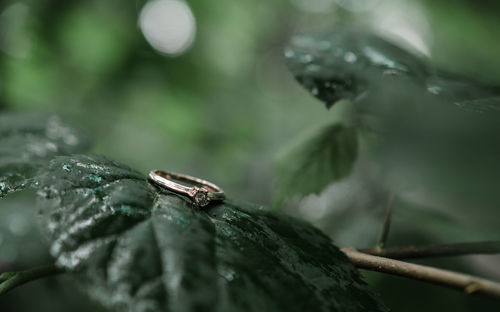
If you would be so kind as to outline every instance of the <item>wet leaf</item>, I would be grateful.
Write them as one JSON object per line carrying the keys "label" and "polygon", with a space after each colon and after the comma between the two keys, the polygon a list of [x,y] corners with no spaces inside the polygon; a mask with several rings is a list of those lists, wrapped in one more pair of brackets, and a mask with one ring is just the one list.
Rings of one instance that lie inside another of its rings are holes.
{"label": "wet leaf", "polygon": [[428,75],[426,66],[420,58],[393,44],[376,36],[348,29],[341,29],[327,33],[298,35],[292,38],[289,45],[285,49],[285,56],[287,65],[297,81],[316,97],[326,103],[327,107],[331,107],[335,102],[341,99],[347,99],[354,100],[366,91],[371,81],[386,77],[402,79],[414,79],[423,83],[424,78]]}
{"label": "wet leaf", "polygon": [[355,269],[327,237],[307,223],[278,214],[269,212],[250,204],[230,201],[201,210],[196,209],[180,197],[156,189],[147,182],[145,176],[121,164],[101,156],[58,157],[51,162],[49,171],[40,178],[42,223],[51,240],[51,252],[60,267],[75,273],[93,298],[108,306],[120,311],[381,311],[387,311],[368,290]]}
{"label": "wet leaf", "polygon": [[[316,97],[325,103],[328,108],[341,99],[358,100],[362,99],[366,102],[373,102],[371,91],[378,91],[382,85],[389,93],[395,81],[401,86],[404,81],[408,83],[408,88],[418,87],[417,97],[429,95],[436,97],[441,101],[445,100],[457,107],[465,106],[470,107],[472,102],[479,99],[490,98],[484,108],[480,102],[473,106],[481,105],[481,109],[476,110],[500,111],[500,101],[490,99],[500,96],[500,88],[436,68],[430,64],[427,60],[376,35],[349,29],[338,29],[329,33],[305,34],[294,36],[285,50],[286,63],[297,81]],[[411,102],[411,93],[405,103],[391,103],[395,105],[404,105]],[[464,105],[459,104],[464,101]]]}
{"label": "wet leaf", "polygon": [[311,137],[307,138],[292,148],[284,152],[284,156],[278,161],[277,202],[277,206],[289,197],[300,195],[298,196],[321,192],[328,184],[345,177],[350,173],[357,156],[358,149],[357,134],[356,129],[336,123],[321,129]]}
{"label": "wet leaf", "polygon": [[87,139],[65,124],[57,116],[38,113],[2,113],[0,116],[0,198],[11,192],[17,191],[22,189],[28,185],[40,167],[45,164],[56,155],[62,155],[86,151],[88,147],[88,143]]}

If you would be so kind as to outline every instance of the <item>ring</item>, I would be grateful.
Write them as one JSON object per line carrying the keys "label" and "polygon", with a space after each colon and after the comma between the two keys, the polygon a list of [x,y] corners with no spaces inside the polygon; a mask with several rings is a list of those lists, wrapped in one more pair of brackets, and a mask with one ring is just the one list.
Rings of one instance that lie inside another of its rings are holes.
{"label": "ring", "polygon": [[[225,199],[225,195],[222,189],[216,185],[207,181],[197,178],[191,176],[158,170],[152,170],[148,176],[149,180],[158,185],[166,189],[179,194],[188,196],[196,207],[202,207],[206,206],[213,201],[222,201]],[[171,180],[183,181],[194,186],[186,186]]]}

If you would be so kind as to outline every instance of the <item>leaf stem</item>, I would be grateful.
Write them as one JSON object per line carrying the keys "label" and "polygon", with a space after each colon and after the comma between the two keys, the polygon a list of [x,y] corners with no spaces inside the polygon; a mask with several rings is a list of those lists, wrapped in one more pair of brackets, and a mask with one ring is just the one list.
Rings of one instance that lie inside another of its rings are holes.
{"label": "leaf stem", "polygon": [[388,202],[387,204],[383,222],[382,229],[379,235],[378,240],[376,247],[378,249],[382,249],[385,247],[388,237],[391,223],[392,209],[392,205],[395,195],[391,192],[388,197]]}
{"label": "leaf stem", "polygon": [[363,269],[396,275],[405,277],[430,283],[460,290],[468,294],[481,294],[500,299],[500,283],[480,278],[465,274],[450,271],[427,266],[414,264],[387,258],[366,254],[351,248],[343,248],[342,250],[356,267]]}
{"label": "leaf stem", "polygon": [[477,242],[435,245],[413,246],[381,248],[374,247],[376,248],[360,249],[359,251],[367,254],[385,257],[395,259],[410,259],[434,257],[457,256],[471,254],[495,254],[500,253],[500,241],[486,241],[484,242]]}
{"label": "leaf stem", "polygon": [[47,265],[38,267],[23,271],[11,272],[5,272],[0,274],[0,296],[15,288],[28,282],[49,276],[52,276],[64,272],[53,264],[50,265]]}

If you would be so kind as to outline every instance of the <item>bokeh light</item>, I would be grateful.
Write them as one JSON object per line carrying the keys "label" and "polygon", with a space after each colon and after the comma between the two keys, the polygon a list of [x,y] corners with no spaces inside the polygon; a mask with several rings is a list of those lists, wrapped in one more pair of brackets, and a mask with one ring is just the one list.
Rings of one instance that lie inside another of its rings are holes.
{"label": "bokeh light", "polygon": [[141,12],[139,18],[139,26],[146,39],[154,49],[162,53],[170,55],[178,55],[183,53],[191,46],[194,41],[196,30],[196,22],[191,10],[187,3],[183,1],[173,0],[156,0],[146,3]]}

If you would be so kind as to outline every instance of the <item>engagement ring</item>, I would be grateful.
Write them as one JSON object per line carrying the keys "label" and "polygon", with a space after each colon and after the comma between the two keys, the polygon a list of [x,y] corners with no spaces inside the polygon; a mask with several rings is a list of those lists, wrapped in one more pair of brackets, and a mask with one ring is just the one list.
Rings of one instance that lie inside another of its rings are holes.
{"label": "engagement ring", "polygon": [[[222,201],[225,199],[225,195],[222,189],[216,185],[207,181],[197,178],[191,176],[158,170],[154,170],[149,173],[149,180],[157,185],[175,193],[187,196],[189,197],[194,205],[198,207],[202,207],[206,206],[213,201]],[[188,186],[174,181],[184,182],[189,185],[194,185],[192,186]]]}

